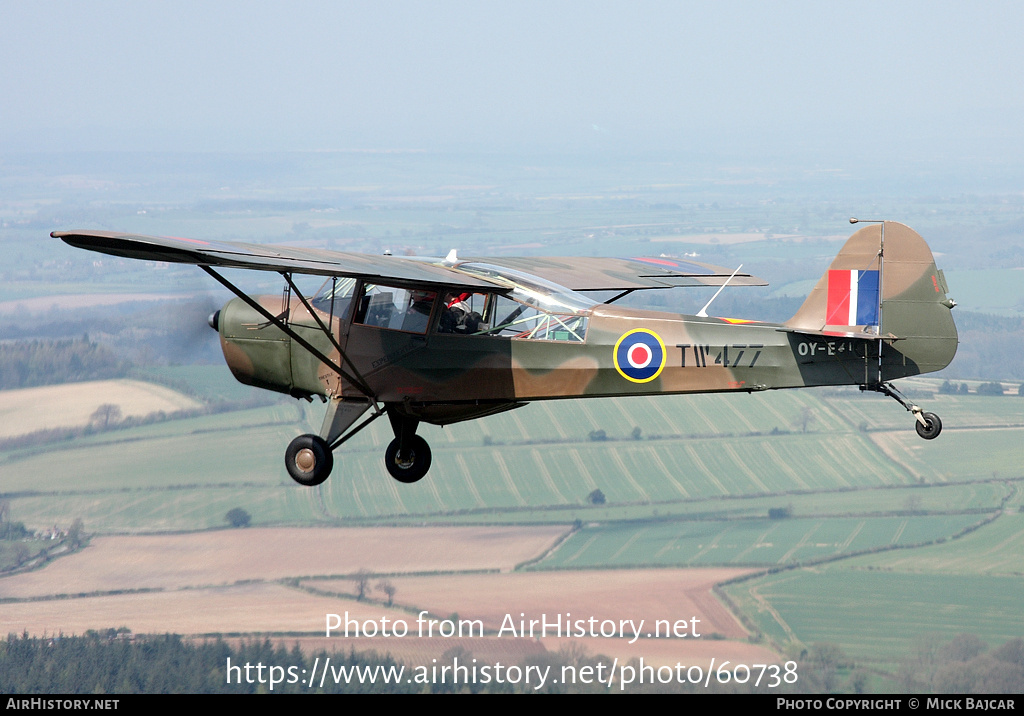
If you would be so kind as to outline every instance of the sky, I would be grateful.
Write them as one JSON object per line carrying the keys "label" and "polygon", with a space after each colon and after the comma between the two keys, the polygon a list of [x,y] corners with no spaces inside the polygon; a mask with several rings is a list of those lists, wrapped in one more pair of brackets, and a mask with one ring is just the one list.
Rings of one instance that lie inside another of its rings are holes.
{"label": "sky", "polygon": [[817,157],[855,156],[874,161],[943,158],[961,162],[1018,161],[1024,157],[1024,44],[1017,41],[1024,24],[1024,4],[1009,2],[695,2],[675,1],[588,2],[577,0],[375,2],[163,2],[0,0],[0,151],[136,150],[181,151],[396,150],[627,152],[672,151]]}

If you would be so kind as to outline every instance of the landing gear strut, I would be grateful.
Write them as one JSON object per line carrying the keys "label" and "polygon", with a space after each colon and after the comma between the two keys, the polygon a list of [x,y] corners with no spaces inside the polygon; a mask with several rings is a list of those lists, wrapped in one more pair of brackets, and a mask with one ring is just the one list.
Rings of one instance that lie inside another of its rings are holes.
{"label": "landing gear strut", "polygon": [[[320,435],[310,434],[302,435],[292,440],[286,451],[285,460],[288,473],[297,483],[308,487],[320,485],[327,480],[333,467],[333,450],[385,413],[373,404],[374,413],[355,426],[357,419],[372,407],[370,403],[332,399]],[[415,433],[420,421],[402,412],[399,405],[389,404],[385,408],[395,434],[385,453],[385,465],[391,477],[403,483],[414,483],[423,478],[431,466],[431,449],[426,441]]]}
{"label": "landing gear strut", "polygon": [[927,440],[935,439],[940,433],[942,428],[942,422],[935,413],[925,412],[918,406],[910,401],[897,391],[891,383],[881,383],[872,385],[861,385],[859,389],[878,392],[893,398],[913,414],[916,419],[915,428],[919,436]]}

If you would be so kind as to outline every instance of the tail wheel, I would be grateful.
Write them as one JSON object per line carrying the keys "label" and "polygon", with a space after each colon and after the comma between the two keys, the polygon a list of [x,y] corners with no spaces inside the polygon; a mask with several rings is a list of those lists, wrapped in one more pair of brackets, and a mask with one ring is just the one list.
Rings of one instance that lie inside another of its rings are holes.
{"label": "tail wheel", "polygon": [[390,475],[395,479],[404,483],[415,483],[425,476],[431,465],[431,451],[427,442],[421,436],[413,435],[410,440],[404,455],[399,456],[399,442],[397,438],[390,443],[385,454],[385,464]]}
{"label": "tail wheel", "polygon": [[924,421],[923,425],[920,420],[915,422],[915,427],[919,436],[927,440],[935,439],[940,434],[942,427],[941,421],[936,414],[929,412],[924,412],[921,416]]}
{"label": "tail wheel", "polygon": [[292,479],[304,486],[315,486],[321,484],[328,478],[333,467],[333,454],[327,442],[318,435],[306,434],[298,437],[291,441],[286,451],[285,460],[287,470]]}

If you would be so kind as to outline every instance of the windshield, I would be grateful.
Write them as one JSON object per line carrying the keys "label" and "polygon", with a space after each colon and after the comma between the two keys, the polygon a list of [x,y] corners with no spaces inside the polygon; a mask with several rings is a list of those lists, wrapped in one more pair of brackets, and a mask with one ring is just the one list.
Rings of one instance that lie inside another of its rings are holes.
{"label": "windshield", "polygon": [[559,312],[577,313],[587,311],[598,303],[588,298],[557,284],[538,277],[505,268],[483,263],[463,263],[455,267],[459,270],[497,282],[512,289],[511,295],[516,299],[537,304],[545,308]]}
{"label": "windshield", "polygon": [[318,310],[343,320],[347,317],[354,291],[356,279],[348,277],[333,277],[326,280],[314,296],[311,303]]}
{"label": "windshield", "polygon": [[[584,342],[590,310],[596,302],[549,281],[512,270],[481,263],[463,263],[456,268],[471,274],[485,278],[511,289],[508,294],[492,294],[488,303],[478,302],[484,310],[465,309],[465,300],[449,305],[439,328],[440,332],[459,332],[460,321],[471,334],[509,337],[521,339]],[[450,331],[445,327],[450,321],[456,327]],[[459,309],[466,310],[465,319],[459,313]],[[454,314],[447,321],[448,313]]]}

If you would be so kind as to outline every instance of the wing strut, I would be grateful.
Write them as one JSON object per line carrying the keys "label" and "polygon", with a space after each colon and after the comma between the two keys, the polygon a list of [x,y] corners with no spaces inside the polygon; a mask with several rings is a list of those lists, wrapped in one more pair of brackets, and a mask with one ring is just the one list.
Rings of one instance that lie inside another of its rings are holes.
{"label": "wing strut", "polygon": [[711,304],[728,284],[736,275],[742,267],[743,264],[740,264],[719,288],[705,306],[695,315],[699,317],[708,317],[707,310]]}
{"label": "wing strut", "polygon": [[[359,390],[367,398],[376,403],[376,397],[373,392],[362,380],[351,375],[290,328],[288,324],[272,314],[257,302],[215,271],[210,266],[200,264],[199,267],[233,293],[328,367],[333,370]],[[315,313],[308,305],[303,297],[299,295],[300,299],[323,329],[324,327]],[[325,332],[329,335],[333,344],[338,346],[330,332],[324,328]],[[339,352],[351,366],[347,357],[339,348]],[[290,277],[285,278],[291,286]]]}
{"label": "wing strut", "polygon": [[[318,314],[299,290],[292,280],[290,273],[281,272],[282,276],[303,305],[329,339],[341,357],[358,379],[358,382],[342,373],[339,368],[335,368],[340,373],[359,388],[368,397],[373,397],[364,378],[349,358],[334,336],[332,331],[323,323]],[[333,322],[333,302],[332,300],[331,318]]]}
{"label": "wing strut", "polygon": [[625,297],[629,295],[639,289],[626,289],[618,294],[612,298],[604,302],[606,304],[611,304],[620,299]]}

